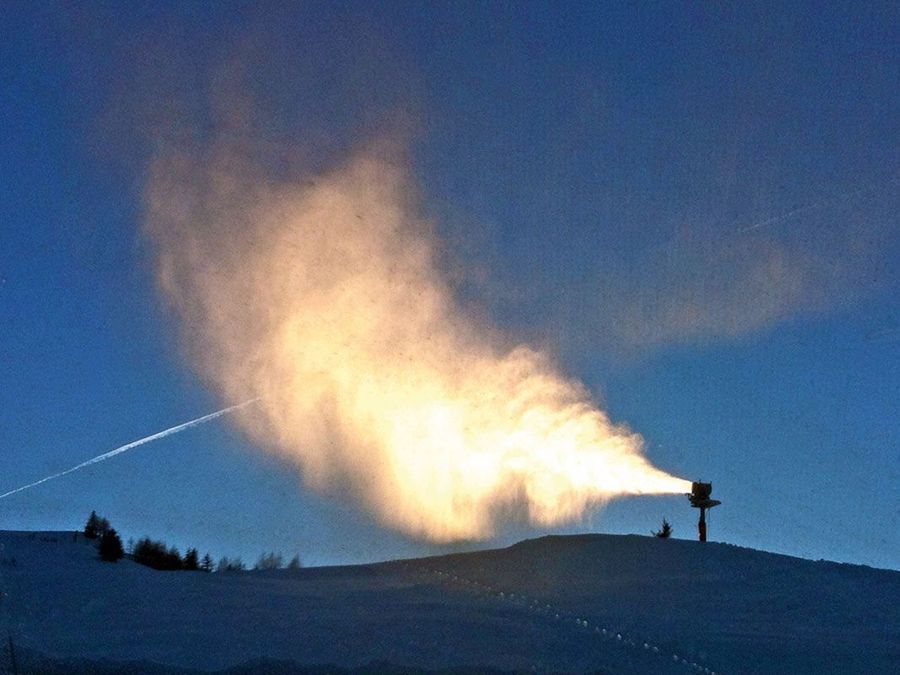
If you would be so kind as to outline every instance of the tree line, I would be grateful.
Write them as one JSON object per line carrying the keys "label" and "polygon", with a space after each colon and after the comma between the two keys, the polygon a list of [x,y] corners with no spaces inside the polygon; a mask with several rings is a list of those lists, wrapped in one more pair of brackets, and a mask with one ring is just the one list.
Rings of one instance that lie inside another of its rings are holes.
{"label": "tree line", "polygon": [[[139,539],[136,543],[130,540],[126,552],[119,535],[106,518],[99,517],[93,510],[85,523],[83,533],[86,538],[97,541],[98,554],[101,560],[108,562],[115,562],[127,556],[133,561],[156,570],[171,571],[227,572],[247,570],[247,567],[241,559],[224,557],[215,563],[208,552],[201,558],[196,548],[188,548],[183,556],[175,546],[169,546],[164,542],[145,537]],[[299,555],[295,555],[285,564],[281,553],[263,552],[253,567],[254,570],[298,569],[302,566]]]}

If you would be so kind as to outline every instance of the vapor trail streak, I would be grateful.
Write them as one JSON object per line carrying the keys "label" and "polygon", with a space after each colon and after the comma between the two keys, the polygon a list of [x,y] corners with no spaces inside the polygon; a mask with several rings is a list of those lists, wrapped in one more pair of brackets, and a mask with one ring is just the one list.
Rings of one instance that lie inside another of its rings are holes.
{"label": "vapor trail streak", "polygon": [[204,423],[247,406],[259,400],[258,397],[244,402],[169,428],[146,437],[136,440],[90,459],[63,471],[46,477],[39,480],[12,490],[0,495],[1,499],[71,473],[86,467],[109,459],[136,447]]}
{"label": "vapor trail streak", "polygon": [[848,199],[859,195],[868,193],[895,183],[900,182],[900,177],[896,177],[885,182],[872,185],[867,185],[851,191],[829,196],[823,199],[796,208],[781,214],[762,220],[750,225],[738,229],[738,233],[746,233],[785,221],[803,213],[816,210],[834,201]]}

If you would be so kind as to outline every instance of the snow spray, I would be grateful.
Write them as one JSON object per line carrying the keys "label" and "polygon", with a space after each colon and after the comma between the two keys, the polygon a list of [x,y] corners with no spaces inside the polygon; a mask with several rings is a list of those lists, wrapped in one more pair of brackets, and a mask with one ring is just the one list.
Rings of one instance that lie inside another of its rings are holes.
{"label": "snow spray", "polygon": [[155,248],[158,286],[177,317],[186,352],[201,380],[224,400],[260,396],[259,413],[236,421],[255,446],[296,463],[310,489],[340,493],[392,528],[436,542],[491,537],[498,520],[512,515],[544,528],[581,519],[586,511],[619,496],[687,493],[691,483],[656,467],[644,456],[642,436],[611,419],[583,384],[565,374],[549,353],[520,343],[461,304],[441,262],[442,243],[434,225],[424,215],[409,163],[387,141],[357,150],[325,173],[273,176],[234,149],[195,155],[179,152],[157,156],[148,173],[144,229]]}

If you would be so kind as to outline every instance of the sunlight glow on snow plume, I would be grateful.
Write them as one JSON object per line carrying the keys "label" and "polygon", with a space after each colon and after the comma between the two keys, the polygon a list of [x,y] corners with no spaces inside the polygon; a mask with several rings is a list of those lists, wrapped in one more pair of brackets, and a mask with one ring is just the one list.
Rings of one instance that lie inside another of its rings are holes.
{"label": "sunlight glow on snow plume", "polygon": [[620,495],[688,492],[691,484],[652,467],[641,453],[641,436],[609,420],[582,384],[564,377],[546,356],[528,347],[511,345],[499,332],[462,312],[435,262],[439,243],[417,204],[417,194],[403,162],[369,149],[326,175],[291,183],[266,180],[226,152],[206,162],[180,153],[159,158],[152,167],[147,190],[146,230],[156,246],[159,284],[180,320],[187,352],[201,376],[229,403],[260,396],[259,404],[237,414],[236,421],[253,442],[297,463],[310,487],[352,497],[388,526],[437,541],[490,536],[502,512],[521,508],[531,523],[548,526],[580,518],[588,508]]}

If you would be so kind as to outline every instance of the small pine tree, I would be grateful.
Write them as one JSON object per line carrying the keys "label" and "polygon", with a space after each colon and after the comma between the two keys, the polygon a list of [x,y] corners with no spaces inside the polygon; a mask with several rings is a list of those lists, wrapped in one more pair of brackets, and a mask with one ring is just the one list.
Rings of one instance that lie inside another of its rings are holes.
{"label": "small pine tree", "polygon": [[165,555],[164,558],[166,562],[166,569],[175,571],[183,568],[181,555],[176,546],[172,546]]}
{"label": "small pine tree", "polygon": [[232,572],[237,571],[245,571],[246,567],[241,558],[237,557],[230,560],[228,563],[226,571]]}
{"label": "small pine tree", "polygon": [[110,522],[105,518],[99,518],[97,525],[97,532],[99,537],[102,537],[107,531],[111,529]]}
{"label": "small pine tree", "polygon": [[212,572],[214,568],[213,560],[208,552],[207,552],[202,559],[199,565],[199,569],[204,572]]}
{"label": "small pine tree", "polygon": [[287,569],[292,570],[300,569],[302,566],[299,555],[295,554],[291,559],[287,565]]}
{"label": "small pine tree", "polygon": [[246,567],[242,560],[238,557],[231,559],[227,557],[222,557],[219,562],[216,569],[217,572],[227,572],[242,571],[246,569]]}
{"label": "small pine tree", "polygon": [[85,537],[89,539],[95,539],[100,535],[99,530],[100,518],[97,516],[96,511],[92,511],[85,525],[83,532]]}
{"label": "small pine tree", "polygon": [[156,569],[165,569],[164,558],[166,551],[165,547],[163,543],[154,541],[144,536],[136,543],[132,554],[135,562]]}
{"label": "small pine tree", "polygon": [[282,555],[272,552],[270,553],[263,553],[259,558],[254,567],[255,570],[275,570],[281,568],[283,563]]}
{"label": "small pine tree", "polygon": [[145,536],[135,544],[133,556],[134,561],[157,570],[168,571],[177,571],[183,568],[182,560],[179,551],[174,547],[168,548],[164,542],[151,540]]}
{"label": "small pine tree", "polygon": [[182,560],[182,569],[188,571],[199,571],[198,551],[194,548],[189,548]]}
{"label": "small pine tree", "polygon": [[124,553],[121,540],[114,528],[109,527],[104,532],[100,538],[98,549],[101,560],[108,562],[116,562],[123,557]]}
{"label": "small pine tree", "polygon": [[651,532],[656,538],[669,538],[672,533],[672,527],[664,517],[660,531]]}

